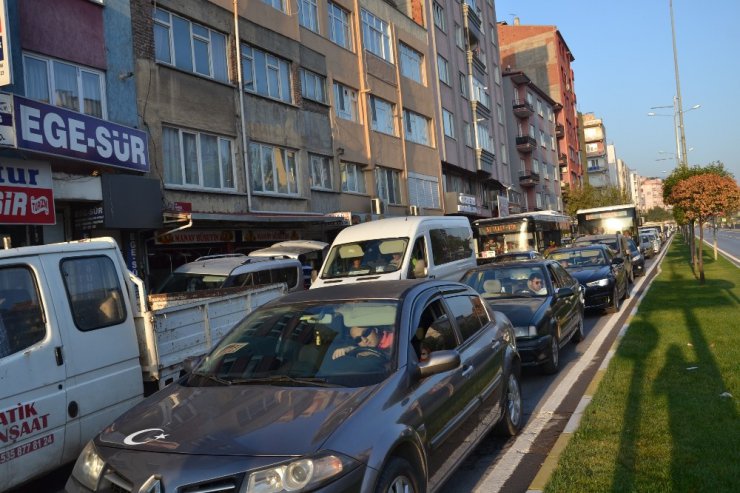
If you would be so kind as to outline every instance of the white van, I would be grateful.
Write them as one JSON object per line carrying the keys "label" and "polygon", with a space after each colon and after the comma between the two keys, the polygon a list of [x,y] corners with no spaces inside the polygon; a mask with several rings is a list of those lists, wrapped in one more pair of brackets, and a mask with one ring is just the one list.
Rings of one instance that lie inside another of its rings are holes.
{"label": "white van", "polygon": [[198,291],[202,290],[239,287],[247,287],[280,283],[286,283],[288,291],[304,290],[303,273],[301,262],[296,259],[285,257],[254,257],[241,254],[223,254],[200,257],[193,261],[179,267],[169,275],[161,285],[155,290],[155,294],[163,294]]}
{"label": "white van", "polygon": [[361,281],[418,278],[434,278],[458,281],[467,270],[476,266],[473,235],[469,220],[459,216],[408,216],[382,219],[347,227],[338,234],[331,247],[318,277],[311,285],[311,289],[329,285]]}

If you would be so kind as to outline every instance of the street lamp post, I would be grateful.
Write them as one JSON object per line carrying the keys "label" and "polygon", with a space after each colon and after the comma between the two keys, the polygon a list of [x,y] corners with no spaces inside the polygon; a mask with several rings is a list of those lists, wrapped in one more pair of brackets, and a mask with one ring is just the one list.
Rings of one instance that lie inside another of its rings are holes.
{"label": "street lamp post", "polygon": [[673,47],[674,64],[676,88],[676,97],[675,99],[679,122],[678,126],[680,137],[680,167],[688,167],[688,162],[686,148],[686,142],[684,126],[681,94],[680,89],[680,85],[678,61],[676,46],[675,27],[674,17],[672,4],[672,0],[669,0],[669,5],[671,20],[672,43]]}
{"label": "street lamp post", "polygon": [[[693,148],[686,150],[685,136],[683,133],[683,126],[676,121],[680,114],[681,121],[683,121],[683,113],[685,113],[700,108],[701,104],[697,104],[685,110],[678,105],[678,97],[674,96],[674,105],[654,106],[649,109],[654,109],[673,108],[673,114],[671,115],[653,112],[652,111],[647,113],[648,116],[659,116],[672,117],[674,121],[674,136],[676,143],[676,150],[675,157],[677,166],[684,166],[684,163],[687,163],[687,153],[691,151]],[[665,153],[660,150],[661,155]]]}

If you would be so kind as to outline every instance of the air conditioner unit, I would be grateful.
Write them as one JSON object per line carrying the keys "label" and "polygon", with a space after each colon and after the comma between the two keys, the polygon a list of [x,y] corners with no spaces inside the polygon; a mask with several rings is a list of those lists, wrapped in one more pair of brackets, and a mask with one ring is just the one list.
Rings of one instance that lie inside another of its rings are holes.
{"label": "air conditioner unit", "polygon": [[411,205],[409,208],[409,215],[415,216],[419,216],[420,214],[420,207],[416,205]]}
{"label": "air conditioner unit", "polygon": [[383,201],[379,198],[375,198],[371,199],[371,213],[376,215],[380,215],[384,214],[385,210],[385,206]]}

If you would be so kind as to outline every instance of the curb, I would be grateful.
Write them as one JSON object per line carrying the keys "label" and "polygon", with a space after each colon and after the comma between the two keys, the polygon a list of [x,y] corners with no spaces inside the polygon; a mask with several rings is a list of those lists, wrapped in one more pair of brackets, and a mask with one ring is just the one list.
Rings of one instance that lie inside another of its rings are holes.
{"label": "curb", "polygon": [[556,468],[561,455],[577,430],[584,412],[590,403],[604,376],[608,367],[609,363],[628,328],[642,301],[649,291],[650,285],[661,272],[661,264],[672,242],[672,238],[659,257],[660,262],[656,264],[657,273],[651,278],[646,288],[643,289],[641,294],[607,353],[599,368],[590,382],[585,392],[562,432],[546,457],[539,471],[528,487],[527,493],[542,493],[546,485]]}

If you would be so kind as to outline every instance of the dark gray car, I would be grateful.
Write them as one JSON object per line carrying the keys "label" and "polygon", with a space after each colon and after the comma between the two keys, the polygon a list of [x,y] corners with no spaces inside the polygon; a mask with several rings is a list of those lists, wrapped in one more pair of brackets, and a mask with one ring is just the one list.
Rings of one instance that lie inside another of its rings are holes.
{"label": "dark gray car", "polygon": [[440,490],[446,478],[492,427],[511,436],[521,427],[520,363],[512,325],[504,315],[491,310],[478,293],[461,283],[430,280],[403,280],[327,287],[291,294],[261,307],[239,323],[190,374],[128,411],[85,447],[65,488],[70,492],[115,491],[164,492],[397,491],[419,492]]}

